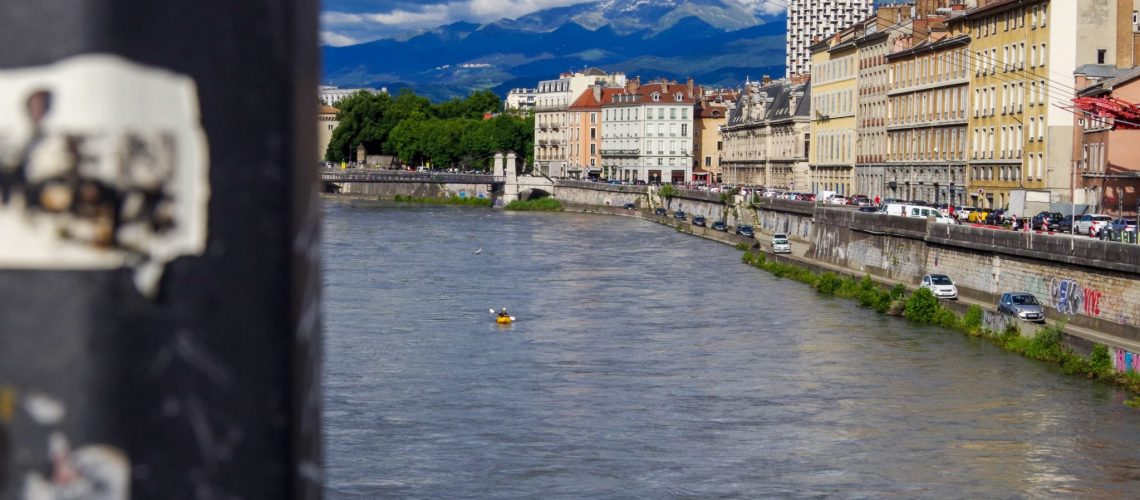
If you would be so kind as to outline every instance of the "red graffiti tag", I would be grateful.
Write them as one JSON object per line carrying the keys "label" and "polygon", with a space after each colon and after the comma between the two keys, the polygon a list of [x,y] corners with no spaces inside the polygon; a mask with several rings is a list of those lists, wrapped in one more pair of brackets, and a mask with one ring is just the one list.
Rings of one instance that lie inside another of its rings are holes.
{"label": "red graffiti tag", "polygon": [[1086,288],[1084,291],[1083,304],[1084,313],[1088,316],[1099,316],[1100,312],[1099,305],[1099,301],[1102,295],[1100,291]]}

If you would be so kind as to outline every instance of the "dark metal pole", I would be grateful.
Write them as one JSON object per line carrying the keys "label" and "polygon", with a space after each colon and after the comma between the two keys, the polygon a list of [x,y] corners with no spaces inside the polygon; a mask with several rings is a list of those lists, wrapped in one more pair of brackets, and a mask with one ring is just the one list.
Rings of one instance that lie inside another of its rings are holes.
{"label": "dark metal pole", "polygon": [[321,494],[319,366],[320,336],[315,134],[317,69],[316,0],[205,0],[190,2],[127,0],[7,0],[0,3],[0,279],[0,498],[318,498]]}

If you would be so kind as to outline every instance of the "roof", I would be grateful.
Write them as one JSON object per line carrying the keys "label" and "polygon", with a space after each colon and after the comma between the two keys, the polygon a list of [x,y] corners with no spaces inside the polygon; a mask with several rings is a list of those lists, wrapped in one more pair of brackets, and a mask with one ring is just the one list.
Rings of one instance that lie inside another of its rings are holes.
{"label": "roof", "polygon": [[321,105],[320,107],[319,114],[336,114],[340,111],[337,108],[326,105]]}
{"label": "roof", "polygon": [[888,61],[920,54],[924,52],[930,52],[956,46],[970,44],[970,34],[964,34],[956,37],[949,38],[945,38],[932,42],[926,40],[912,47],[889,53],[884,57]]}
{"label": "roof", "polygon": [[1074,75],[1082,75],[1091,78],[1114,78],[1130,72],[1128,68],[1118,68],[1114,65],[1104,64],[1086,64],[1080,66],[1074,71]]}
{"label": "roof", "polygon": [[624,91],[624,88],[618,87],[603,87],[600,92],[601,96],[601,100],[595,99],[594,87],[590,86],[567,108],[571,110],[576,109],[599,109],[603,103],[607,103],[612,101],[612,96]]}
{"label": "roof", "polygon": [[[1095,95],[1111,92],[1117,87],[1124,85],[1133,81],[1140,77],[1140,67],[1129,69],[1119,69],[1117,75],[1113,77],[1081,90],[1078,94],[1082,96]],[[1095,66],[1093,65],[1084,65],[1087,66]]]}
{"label": "roof", "polygon": [[[691,95],[687,84],[654,82],[641,85],[633,91],[624,88],[613,94],[604,97],[603,106],[613,106],[655,104],[695,104],[695,97]],[[630,100],[622,102],[615,102],[616,96],[636,96]],[[655,93],[659,95],[659,100],[655,101],[650,97]],[[681,98],[677,99],[678,94]]]}
{"label": "roof", "polygon": [[[728,126],[746,125],[752,123],[770,122],[810,116],[810,81],[797,85],[783,80],[762,86],[757,86],[747,89],[735,108],[731,110],[727,122]],[[804,93],[797,98],[795,109],[790,109],[793,93]]]}

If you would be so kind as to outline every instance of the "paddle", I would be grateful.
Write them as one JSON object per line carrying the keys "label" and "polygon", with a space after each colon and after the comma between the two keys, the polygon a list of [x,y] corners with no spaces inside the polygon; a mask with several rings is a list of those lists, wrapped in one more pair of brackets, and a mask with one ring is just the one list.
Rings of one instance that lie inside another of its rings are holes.
{"label": "paddle", "polygon": [[[489,311],[492,314],[499,314],[492,308],[490,308]],[[516,318],[513,316],[508,316],[512,322],[515,321]]]}

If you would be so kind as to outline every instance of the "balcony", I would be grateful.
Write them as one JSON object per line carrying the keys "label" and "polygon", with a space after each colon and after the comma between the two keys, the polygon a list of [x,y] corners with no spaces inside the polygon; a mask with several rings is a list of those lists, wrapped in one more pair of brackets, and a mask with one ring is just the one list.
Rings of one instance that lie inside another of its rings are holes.
{"label": "balcony", "polygon": [[641,150],[637,149],[602,149],[600,153],[604,156],[638,156]]}

